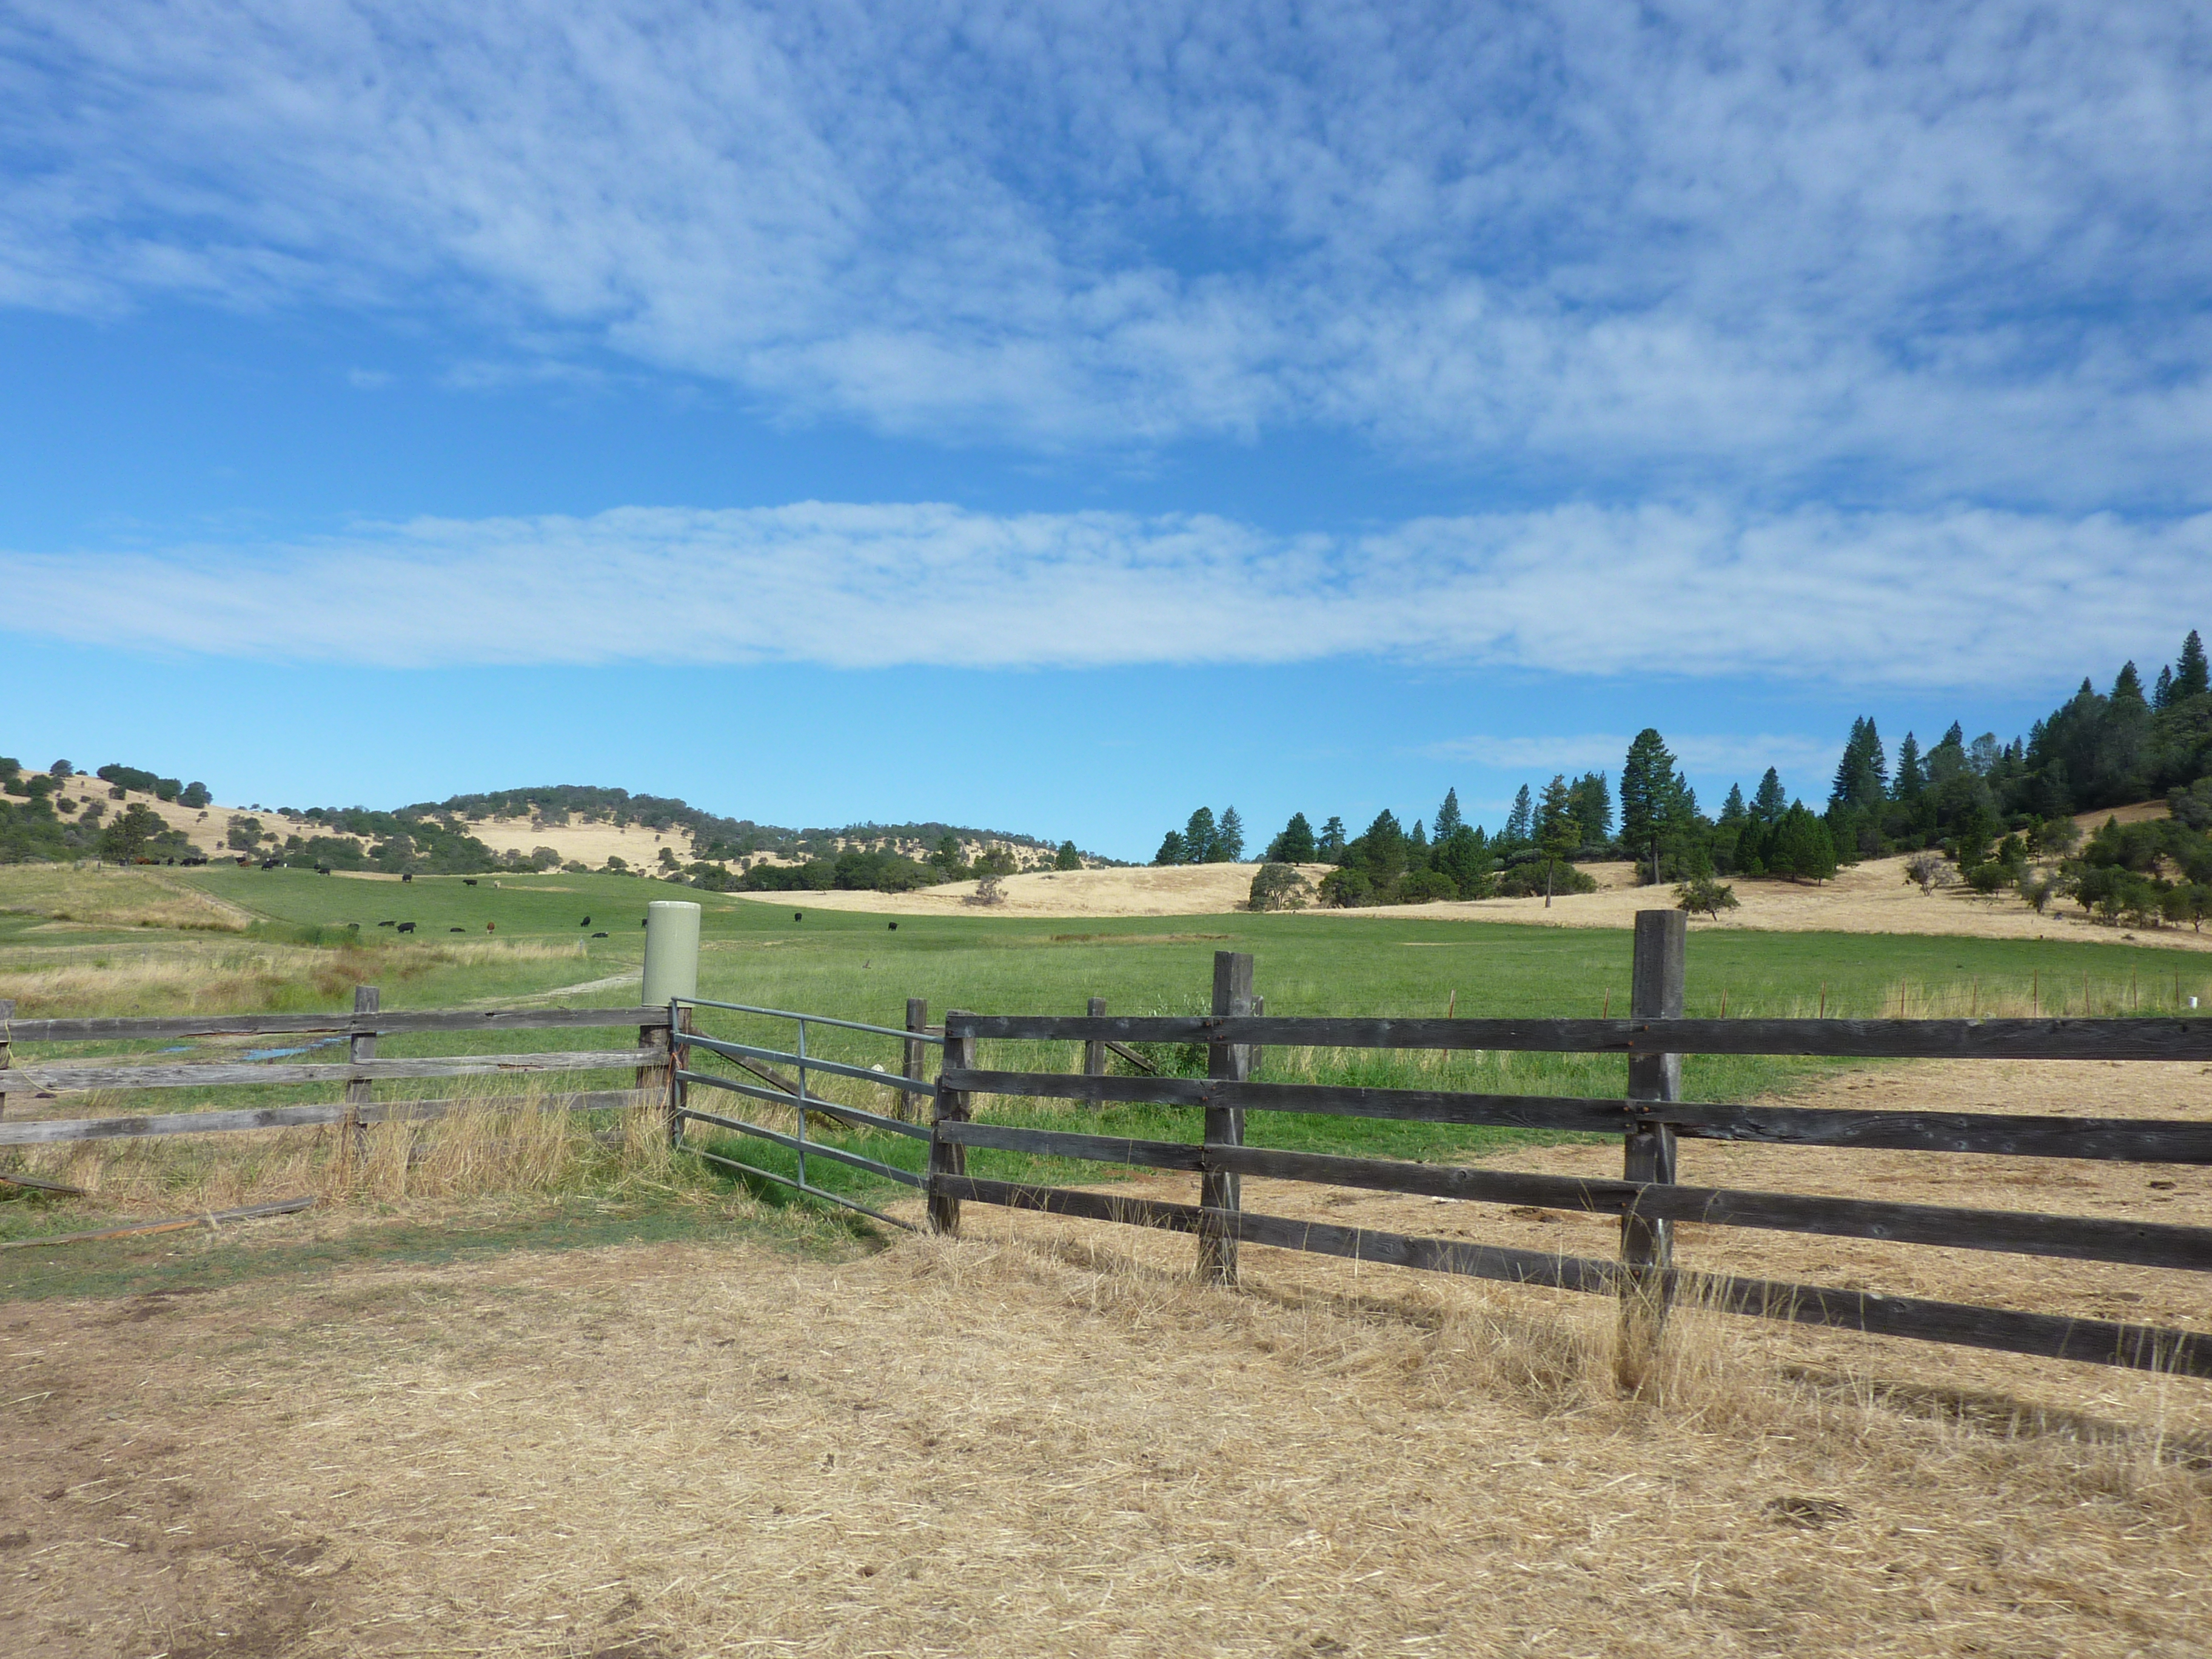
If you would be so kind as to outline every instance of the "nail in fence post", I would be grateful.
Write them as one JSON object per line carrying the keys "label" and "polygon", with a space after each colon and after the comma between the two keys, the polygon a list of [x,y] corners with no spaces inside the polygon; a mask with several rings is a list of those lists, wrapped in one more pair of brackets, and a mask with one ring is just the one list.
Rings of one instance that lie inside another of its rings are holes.
{"label": "nail in fence post", "polygon": [[[1623,1387],[1639,1388],[1654,1360],[1664,1322],[1667,1296],[1664,1272],[1672,1266],[1671,1224],[1630,1212],[1621,1219],[1621,1251],[1624,1266],[1618,1377]],[[1680,910],[1640,911],[1636,915],[1630,1014],[1632,1021],[1680,1018],[1684,1005],[1686,914]],[[1673,1183],[1676,1170],[1676,1138],[1671,1125],[1630,1127],[1625,1137],[1625,1179],[1632,1183]],[[1627,1095],[1632,1101],[1675,1101],[1680,1098],[1681,1055],[1668,1054],[1631,1057]]]}
{"label": "nail in fence post", "polygon": [[[939,1086],[936,1097],[933,1123],[969,1121],[971,1098],[967,1092],[946,1090],[941,1081],[944,1073],[973,1068],[975,1056],[975,1038],[953,1035],[953,1026],[966,1017],[963,1011],[948,1011]],[[931,1190],[927,1204],[930,1231],[956,1237],[960,1228],[961,1202],[958,1198]],[[939,1176],[965,1174],[964,1146],[933,1137],[930,1144],[929,1171],[933,1182]]]}
{"label": "nail in fence post", "polygon": [[[1084,1052],[1084,1075],[1090,1077],[1103,1077],[1106,1072],[1107,1050],[1103,1038],[1085,1042]],[[1088,1000],[1087,1012],[1091,1018],[1103,1018],[1107,1013],[1108,1006],[1105,998],[1093,997]],[[1095,1098],[1090,1103],[1094,1112],[1103,1109],[1103,1101]]]}
{"label": "nail in fence post", "polygon": [[[903,1074],[910,1082],[927,1081],[927,1044],[917,1037],[909,1037],[903,1044]],[[912,1033],[926,1033],[927,1026],[927,1000],[910,997],[906,1002],[905,1030]],[[918,1097],[907,1091],[900,1091],[896,1115],[902,1121],[914,1121],[918,1115]]]}
{"label": "nail in fence post", "polygon": [[[361,1108],[372,1098],[373,1084],[364,1077],[349,1079],[345,1093],[346,1112],[341,1133],[343,1144],[341,1153],[349,1173],[356,1161],[366,1158],[366,1128],[361,1119]],[[355,1034],[349,1038],[349,1061],[356,1065],[375,1057],[377,1041],[375,1034]],[[381,991],[376,986],[356,985],[354,997],[354,1012],[356,1016],[379,1012]]]}
{"label": "nail in fence post", "polygon": [[4,1118],[6,1107],[5,1073],[11,1065],[11,1048],[8,1023],[13,1018],[15,1005],[13,1000],[0,998],[0,1118]]}
{"label": "nail in fence post", "polygon": [[[1248,953],[1222,952],[1215,954],[1212,1012],[1218,1017],[1245,1017],[1252,1012],[1253,957]],[[1238,1242],[1222,1231],[1218,1221],[1210,1218],[1202,1224],[1199,1237],[1199,1266],[1201,1278],[1216,1284],[1234,1285],[1238,1274]],[[1207,1211],[1232,1212],[1241,1208],[1241,1179],[1234,1173],[1208,1170],[1201,1176],[1200,1206]],[[1250,1048],[1242,1044],[1218,1042],[1208,1044],[1208,1079],[1244,1082],[1249,1076]],[[1243,1109],[1210,1105],[1205,1107],[1203,1139],[1207,1146],[1242,1146],[1243,1139]]]}

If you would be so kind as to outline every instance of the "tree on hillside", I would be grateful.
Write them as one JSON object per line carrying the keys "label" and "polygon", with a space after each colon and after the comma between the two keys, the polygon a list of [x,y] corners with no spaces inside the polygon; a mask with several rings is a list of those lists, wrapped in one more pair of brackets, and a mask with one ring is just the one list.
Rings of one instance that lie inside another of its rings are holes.
{"label": "tree on hillside", "polygon": [[1178,866],[1188,862],[1187,847],[1184,837],[1180,832],[1171,830],[1166,833],[1152,862],[1156,866]]}
{"label": "tree on hillside", "polygon": [[107,861],[125,866],[145,854],[148,842],[167,826],[159,814],[143,803],[133,803],[102,830],[98,845],[99,857]]}
{"label": "tree on hillside", "polygon": [[1796,878],[1823,881],[1834,876],[1837,866],[1836,853],[1827,825],[1800,802],[1793,802],[1777,826],[1768,868],[1771,873],[1789,875]]}
{"label": "tree on hillside", "polygon": [[1870,716],[1856,719],[1832,781],[1830,805],[1852,808],[1866,813],[1877,813],[1890,794],[1886,757],[1875,721]]}
{"label": "tree on hillside", "polygon": [[1580,826],[1582,845],[1601,846],[1611,841],[1613,823],[1613,805],[1605,772],[1600,771],[1586,772],[1570,787],[1574,816]]}
{"label": "tree on hillside", "polygon": [[1432,868],[1450,880],[1460,899],[1480,899],[1492,896],[1496,861],[1483,830],[1462,823],[1437,843],[1432,854]]}
{"label": "tree on hillside", "polygon": [[2207,653],[2197,629],[2191,629],[2185,641],[2172,678],[2172,696],[2176,702],[2190,697],[2203,696],[2212,691],[2212,665],[2208,665]]}
{"label": "tree on hillside", "polygon": [[1387,893],[1403,875],[1407,867],[1407,847],[1405,836],[1394,814],[1384,808],[1355,843],[1360,849],[1360,865],[1378,892]]}
{"label": "tree on hillside", "polygon": [[1232,804],[1225,808],[1222,816],[1206,862],[1242,862],[1244,851],[1244,839],[1240,816]]}
{"label": "tree on hillside", "polygon": [[1747,818],[1749,814],[1739,784],[1732,782],[1729,793],[1724,801],[1719,821],[1724,824],[1738,823]]}
{"label": "tree on hillside", "polygon": [[1083,860],[1074,842],[1069,840],[1064,842],[1055,854],[1054,866],[1055,870],[1064,872],[1079,871],[1083,868]]}
{"label": "tree on hillside", "polygon": [[1444,844],[1463,824],[1462,811],[1456,799],[1455,788],[1448,788],[1447,794],[1436,814],[1433,839],[1437,847]]}
{"label": "tree on hillside", "polygon": [[1892,787],[1893,799],[1908,803],[1917,801],[1925,787],[1926,776],[1918,744],[1913,733],[1909,730],[1900,747],[1897,767]]}
{"label": "tree on hillside", "polygon": [[1210,808],[1202,806],[1193,812],[1182,834],[1183,844],[1183,862],[1194,865],[1214,861],[1213,850],[1218,832],[1212,811]]}
{"label": "tree on hillside", "polygon": [[1321,861],[1341,865],[1346,845],[1346,830],[1340,817],[1333,814],[1326,821],[1316,845],[1316,856]]}
{"label": "tree on hillside", "polygon": [[1760,823],[1770,827],[1779,823],[1788,809],[1789,800],[1776,769],[1769,767],[1762,776],[1751,805],[1751,815]]}
{"label": "tree on hillside", "polygon": [[1620,792],[1622,843],[1632,860],[1648,859],[1648,879],[1656,885],[1662,878],[1661,856],[1665,843],[1680,834],[1694,811],[1694,801],[1674,767],[1674,759],[1657,730],[1647,727],[1632,740],[1626,759]]}
{"label": "tree on hillside", "polygon": [[1314,833],[1304,814],[1298,812],[1293,814],[1283,830],[1271,842],[1265,855],[1265,861],[1297,864],[1315,862],[1316,850]]}
{"label": "tree on hillside", "polygon": [[1524,846],[1530,841],[1533,832],[1533,806],[1529,788],[1524,783],[1517,791],[1509,814],[1501,839],[1515,846]]}
{"label": "tree on hillside", "polygon": [[1545,789],[1537,813],[1539,846],[1547,860],[1545,907],[1551,908],[1559,866],[1582,844],[1583,827],[1576,813],[1574,797],[1563,775],[1556,775]]}

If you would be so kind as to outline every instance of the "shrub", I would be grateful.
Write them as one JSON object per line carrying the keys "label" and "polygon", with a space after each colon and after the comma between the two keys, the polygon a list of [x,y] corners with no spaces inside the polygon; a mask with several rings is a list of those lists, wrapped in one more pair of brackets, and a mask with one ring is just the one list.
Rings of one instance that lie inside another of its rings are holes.
{"label": "shrub", "polygon": [[1411,871],[1401,880],[1399,886],[1399,902],[1410,904],[1457,898],[1459,895],[1458,884],[1447,874],[1433,869]]}
{"label": "shrub", "polygon": [[1675,889],[1679,908],[1692,914],[1705,913],[1716,921],[1721,910],[1741,908],[1730,885],[1718,882],[1710,875],[1698,875],[1680,884]]}
{"label": "shrub", "polygon": [[1252,878],[1248,907],[1254,911],[1288,910],[1305,908],[1316,896],[1313,884],[1291,864],[1278,862],[1263,864]]}
{"label": "shrub", "polygon": [[1346,867],[1333,871],[1321,880],[1319,893],[1323,902],[1336,908],[1358,908],[1374,902],[1373,884],[1365,873],[1360,870]]}

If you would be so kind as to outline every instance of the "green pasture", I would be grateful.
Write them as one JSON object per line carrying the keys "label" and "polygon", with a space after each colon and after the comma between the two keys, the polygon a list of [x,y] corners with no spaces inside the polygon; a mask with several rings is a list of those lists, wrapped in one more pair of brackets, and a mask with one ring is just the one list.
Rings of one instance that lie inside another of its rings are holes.
{"label": "green pasture", "polygon": [[[303,1010],[347,1006],[351,980],[379,983],[386,1008],[623,1004],[635,984],[574,989],[638,971],[647,902],[662,896],[702,904],[703,997],[899,1026],[908,997],[927,998],[933,1020],[949,1010],[1078,1013],[1097,995],[1116,1014],[1189,1013],[1208,1006],[1213,953],[1249,951],[1271,1014],[1595,1017],[1626,1013],[1632,947],[1628,933],[1389,916],[1308,914],[1056,921],[976,915],[902,917],[811,908],[802,894],[771,904],[611,875],[419,878],[410,884],[216,866],[162,873],[255,917],[246,933],[213,934],[159,927],[62,928],[0,915],[0,970],[45,959],[112,960],[133,951],[214,963],[240,951],[280,947],[308,968],[265,989],[258,1006]],[[1937,1015],[2173,1012],[2194,994],[2212,1012],[2212,958],[2138,943],[1700,930],[1692,926],[1686,1010],[1695,1015]],[[1286,1079],[1536,1093],[1619,1094],[1626,1083],[1622,1060],[1574,1054],[1273,1052],[1262,1073]],[[1389,1156],[1471,1157],[1519,1133],[1256,1114],[1247,1132],[1255,1143]],[[1192,1114],[1139,1105],[1093,1110],[1048,1102],[995,1101],[983,1116],[1149,1139],[1193,1139]],[[1691,1059],[1685,1091],[1722,1101],[1793,1091],[1834,1065],[1784,1057]],[[386,1038],[383,1054],[622,1047],[621,1030]],[[811,1053],[896,1070],[896,1041],[815,1026]],[[782,1050],[793,1046],[790,1022],[706,1010],[701,1029]],[[987,1045],[983,1064],[1009,1069],[1075,1070],[1073,1045]],[[102,1109],[168,1109],[275,1098],[259,1091],[148,1092]],[[1075,1174],[1023,1158],[978,1153],[976,1172],[1040,1180]],[[787,1174],[793,1157],[771,1145],[720,1136],[709,1145]],[[886,1186],[818,1159],[809,1171],[818,1185],[891,1196]],[[841,1136],[872,1155],[913,1165],[917,1146],[886,1135]],[[823,1093],[882,1111],[890,1092],[869,1083],[823,1083]],[[717,1095],[711,1099],[789,1130],[789,1113]],[[1152,1057],[1169,1069],[1200,1069],[1200,1051],[1163,1049]],[[568,1073],[554,1087],[617,1086],[619,1075]],[[434,1093],[448,1085],[392,1083],[380,1093]],[[285,1093],[295,1100],[336,1092],[310,1085]],[[416,922],[404,938],[381,921]]]}

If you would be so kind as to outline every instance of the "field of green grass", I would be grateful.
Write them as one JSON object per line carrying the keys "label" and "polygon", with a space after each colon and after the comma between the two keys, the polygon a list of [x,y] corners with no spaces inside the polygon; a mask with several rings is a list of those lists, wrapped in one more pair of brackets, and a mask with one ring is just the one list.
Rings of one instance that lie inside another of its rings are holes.
{"label": "field of green grass", "polygon": [[[202,871],[37,872],[0,870],[0,996],[16,999],[19,1016],[343,1008],[356,981],[380,984],[386,1008],[623,1004],[635,999],[647,902],[683,896],[702,905],[702,996],[897,1026],[910,995],[943,1011],[1079,1012],[1094,995],[1116,1013],[1181,1013],[1206,1008],[1215,951],[1249,951],[1270,1013],[1588,1017],[1626,1012],[1631,944],[1626,933],[1451,921],[1257,915],[1066,921],[974,915],[884,917],[740,900],[626,877],[577,875],[376,881],[217,866]],[[2212,975],[2198,958],[2130,944],[1693,929],[1688,953],[1687,1011],[1698,1015],[2151,1013],[2212,1004]],[[1269,1054],[1263,1074],[1290,1079],[1540,1093],[1618,1094],[1626,1081],[1621,1060],[1572,1055],[1296,1053]],[[1258,1143],[1413,1157],[1472,1156],[1510,1136],[1501,1132],[1256,1115],[1248,1133]],[[991,1103],[984,1115],[1164,1140],[1194,1138],[1192,1114],[1146,1107],[1087,1108],[1011,1101]],[[1786,1092],[1834,1069],[1822,1061],[1700,1057],[1686,1066],[1686,1092],[1711,1100]],[[621,1046],[618,1031],[386,1038],[384,1055]],[[101,1111],[169,1109],[276,1098],[258,1091],[148,1092],[103,1099]],[[812,1053],[896,1069],[896,1042],[815,1027]],[[707,1011],[702,1030],[787,1049],[790,1023]],[[982,1061],[1012,1069],[1075,1069],[1073,1046],[998,1044]],[[1030,1180],[1070,1175],[1030,1161],[983,1153],[976,1171]],[[817,1159],[809,1172],[821,1185],[886,1197],[890,1188]],[[915,1163],[915,1143],[870,1135],[841,1139],[892,1162]],[[824,1093],[884,1110],[890,1093],[866,1084],[829,1085]],[[745,1160],[789,1173],[789,1153],[750,1141]],[[620,1078],[577,1073],[574,1087],[618,1085]],[[1191,1068],[1196,1051],[1155,1055],[1169,1067]],[[284,1099],[329,1097],[336,1088],[305,1085]],[[438,1085],[391,1084],[386,1094],[435,1092]],[[379,922],[414,921],[411,938]],[[789,1113],[757,1109],[787,1131]],[[204,1045],[177,1059],[219,1057]]]}

